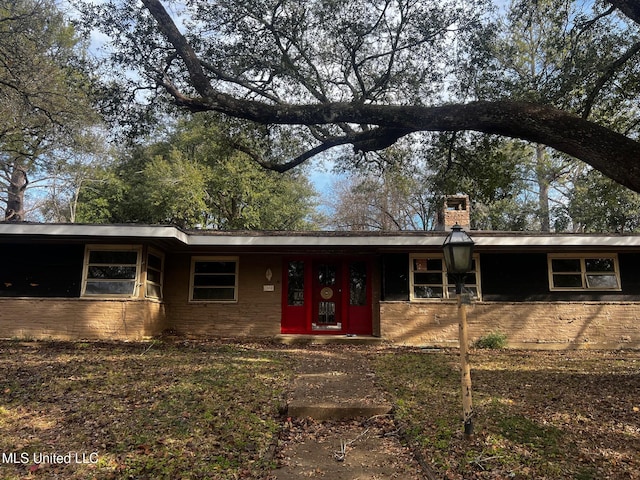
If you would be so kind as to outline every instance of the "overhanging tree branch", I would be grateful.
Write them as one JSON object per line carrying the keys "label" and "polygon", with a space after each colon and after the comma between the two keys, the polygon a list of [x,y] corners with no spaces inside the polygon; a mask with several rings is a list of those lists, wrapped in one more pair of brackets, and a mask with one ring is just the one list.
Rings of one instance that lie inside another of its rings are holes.
{"label": "overhanging tree branch", "polygon": [[[330,139],[288,163],[297,164],[335,145],[353,143],[356,148],[367,151],[385,148],[406,133],[420,131],[460,131],[469,130],[510,137],[543,144],[582,160],[617,182],[640,193],[640,143],[610,129],[548,105],[505,100],[434,106],[408,105],[380,105],[357,103],[343,103],[293,104],[256,101],[234,97],[213,88],[196,54],[158,0],[143,0],[144,4],[157,22],[160,30],[174,47],[186,66],[191,84],[198,96],[186,95],[166,79],[162,84],[177,104],[194,111],[214,111],[263,124],[283,124],[313,126],[333,124],[349,124],[381,127],[370,130],[372,136],[367,138],[347,135],[338,141]],[[637,2],[612,1],[611,5],[631,7]]]}

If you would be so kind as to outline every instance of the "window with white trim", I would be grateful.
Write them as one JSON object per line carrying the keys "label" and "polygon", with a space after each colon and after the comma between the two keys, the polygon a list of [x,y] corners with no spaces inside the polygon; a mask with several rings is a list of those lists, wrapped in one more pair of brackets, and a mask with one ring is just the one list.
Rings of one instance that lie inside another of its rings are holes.
{"label": "window with white trim", "polygon": [[192,257],[191,276],[190,301],[199,302],[233,302],[237,301],[238,269],[238,257]]}
{"label": "window with white trim", "polygon": [[618,259],[617,254],[548,254],[549,287],[551,291],[620,290],[620,283]]}
{"label": "window with white trim", "polygon": [[[421,254],[411,254],[410,259],[410,301],[424,301],[442,299],[452,299],[456,298],[455,287],[455,279],[447,273],[443,256],[438,254],[425,255]],[[471,294],[475,299],[480,299],[480,281],[479,256],[474,254],[472,268],[465,277],[464,292]]]}
{"label": "window with white trim", "polygon": [[102,296],[133,297],[137,296],[139,283],[141,246],[112,246],[88,245],[85,250],[82,291],[82,296]]}
{"label": "window with white trim", "polygon": [[147,298],[162,299],[163,278],[164,274],[163,268],[164,266],[164,255],[161,253],[154,250],[150,250],[147,255],[146,276],[145,295]]}

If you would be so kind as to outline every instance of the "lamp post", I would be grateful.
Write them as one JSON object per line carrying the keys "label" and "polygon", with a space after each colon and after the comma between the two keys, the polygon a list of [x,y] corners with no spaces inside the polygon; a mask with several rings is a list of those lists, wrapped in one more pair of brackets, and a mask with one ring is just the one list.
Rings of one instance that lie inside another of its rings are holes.
{"label": "lamp post", "polygon": [[472,270],[473,254],[474,243],[470,236],[465,232],[460,225],[455,224],[443,244],[443,254],[447,272],[452,275],[456,283],[456,291],[458,303],[459,327],[459,343],[462,374],[461,382],[462,386],[462,395],[464,422],[464,432],[465,438],[470,438],[473,434],[473,425],[472,392],[468,345],[466,306],[469,302],[468,296],[464,300],[462,292],[465,274]]}

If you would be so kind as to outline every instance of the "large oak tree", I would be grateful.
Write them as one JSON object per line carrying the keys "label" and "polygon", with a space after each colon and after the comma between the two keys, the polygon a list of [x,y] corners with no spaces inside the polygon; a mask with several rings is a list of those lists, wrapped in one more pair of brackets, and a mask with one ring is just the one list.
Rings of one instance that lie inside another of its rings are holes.
{"label": "large oak tree", "polygon": [[19,221],[25,220],[25,192],[36,171],[44,174],[56,164],[56,154],[77,146],[81,130],[91,123],[93,115],[86,94],[87,77],[83,73],[79,41],[74,32],[53,0],[9,0],[0,3],[0,203],[5,205],[4,220]]}
{"label": "large oak tree", "polygon": [[[552,102],[538,95],[517,97],[465,95],[453,88],[455,73],[490,67],[492,60],[479,54],[491,37],[490,17],[485,2],[390,0],[311,0],[191,1],[168,12],[160,0],[141,0],[146,10],[127,3],[110,2],[89,12],[99,25],[116,40],[114,61],[139,73],[134,83],[163,91],[177,105],[193,112],[214,111],[259,124],[306,126],[308,148],[284,162],[271,161],[263,152],[246,150],[260,163],[283,172],[334,146],[350,144],[360,153],[384,149],[410,133],[430,131],[474,131],[515,138],[543,144],[580,159],[622,185],[640,192],[640,144],[637,140],[638,117],[632,117],[637,106],[637,58],[640,51],[640,11],[635,0],[613,0],[595,3],[594,9],[575,19],[574,34],[576,52],[582,32],[600,25],[601,31],[612,30],[608,40],[619,42],[611,57],[597,59],[578,90],[565,93],[574,101]],[[623,125],[593,114],[598,102],[631,113],[627,123]]]}

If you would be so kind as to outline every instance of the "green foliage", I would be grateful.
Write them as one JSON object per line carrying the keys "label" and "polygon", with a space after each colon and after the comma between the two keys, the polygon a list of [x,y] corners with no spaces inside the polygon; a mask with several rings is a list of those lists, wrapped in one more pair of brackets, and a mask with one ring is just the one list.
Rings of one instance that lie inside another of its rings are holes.
{"label": "green foliage", "polygon": [[596,232],[627,233],[640,231],[640,195],[616,183],[594,170],[586,170],[575,178],[574,187],[570,193],[568,205],[563,210],[573,221],[576,230],[587,232]]}
{"label": "green foliage", "polygon": [[198,225],[221,230],[245,229],[286,230],[307,229],[311,227],[314,192],[302,172],[282,174],[266,170],[235,149],[222,130],[224,126],[209,116],[202,115],[179,123],[175,132],[167,136],[166,140],[135,148],[123,156],[118,164],[105,170],[101,180],[89,183],[81,192],[77,220],[81,222],[113,223],[132,222],[155,224],[166,223],[188,228]]}
{"label": "green foliage", "polygon": [[65,19],[54,0],[14,0],[0,2],[0,202],[6,203],[7,216],[14,215],[16,220],[24,220],[26,188],[40,178],[54,176],[59,164],[64,162],[81,146],[84,130],[97,123],[97,118],[90,105],[90,77],[87,72],[84,49],[73,28]]}
{"label": "green foliage", "polygon": [[[307,105],[311,113],[317,105],[334,103],[338,111],[349,105],[376,104],[383,113],[408,105],[420,106],[479,100],[517,100],[551,106],[600,122],[635,139],[639,133],[635,100],[640,93],[640,63],[635,61],[639,36],[638,25],[608,9],[606,2],[540,1],[511,0],[503,10],[493,10],[489,0],[422,2],[300,0],[195,0],[180,6],[180,24],[206,76],[199,84],[211,82],[211,90],[235,97],[233,108],[211,101],[206,108],[234,110],[236,115],[278,124],[260,127],[250,123],[231,122],[234,141],[255,159],[279,165],[324,143],[343,144],[336,139],[373,130],[376,119],[334,123],[326,113],[312,121],[305,115],[298,126],[282,125],[287,114],[265,120],[256,107]],[[342,206],[346,211],[352,197],[361,202],[357,221],[338,219],[337,225],[359,224],[358,228],[430,228],[429,221],[441,195],[462,192],[472,196],[474,226],[485,230],[572,229],[571,212],[557,208],[569,197],[575,168],[571,160],[536,145],[514,148],[515,142],[460,132],[428,138],[422,146],[409,148],[394,179],[369,178],[346,196]],[[207,97],[174,54],[175,49],[160,32],[149,11],[133,3],[115,0],[107,2],[77,2],[84,11],[87,30],[97,28],[110,39],[109,76],[104,82],[109,114],[120,121],[129,117],[133,132],[141,130],[141,124],[166,113],[166,96],[137,94],[142,89],[163,88],[182,104],[197,88],[200,97]],[[214,198],[226,212],[223,216],[176,211],[170,200],[157,199],[158,204],[173,212],[166,221],[191,224],[198,215],[215,228],[245,228],[271,223],[251,207],[266,202],[267,195],[256,195],[238,205]],[[359,176],[381,158],[371,150],[402,144],[391,134],[365,142],[352,141],[357,153],[342,151],[339,161]],[[513,137],[548,143],[555,132],[528,134],[528,124],[504,132]],[[252,173],[231,171],[253,184]],[[397,160],[397,153],[387,148],[382,156]],[[378,193],[367,206],[364,191]],[[417,118],[407,129],[421,130]],[[413,134],[411,142],[418,144],[421,138]],[[406,209],[397,208],[401,201],[409,205]],[[405,123],[396,117],[386,122]],[[179,191],[175,198],[190,198]],[[193,198],[195,209],[202,200]],[[156,218],[147,213],[138,218]],[[590,138],[577,141],[589,145]],[[238,113],[237,104],[247,109]],[[545,127],[546,118],[537,119]]]}
{"label": "green foliage", "polygon": [[486,349],[501,349],[507,347],[507,338],[506,334],[499,332],[493,332],[488,334],[477,339],[473,344],[475,348]]}

